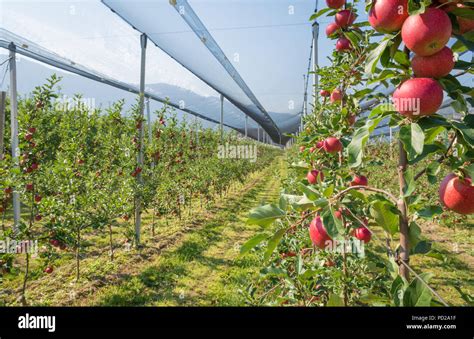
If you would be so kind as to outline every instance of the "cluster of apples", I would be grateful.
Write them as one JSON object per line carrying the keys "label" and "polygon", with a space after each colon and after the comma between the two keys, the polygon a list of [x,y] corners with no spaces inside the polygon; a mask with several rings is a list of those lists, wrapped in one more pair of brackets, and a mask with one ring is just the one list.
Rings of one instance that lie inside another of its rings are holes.
{"label": "cluster of apples", "polygon": [[[351,26],[354,22],[356,18],[356,14],[349,9],[344,9],[338,11],[335,16],[335,22],[329,24],[326,28],[326,36],[331,37],[338,36],[342,29],[345,29]],[[339,36],[336,45],[336,51],[342,52],[350,50],[352,47],[350,40],[343,36]],[[345,0],[326,0],[327,6],[333,9],[340,9],[345,5]]]}
{"label": "cluster of apples", "polygon": [[[443,90],[437,80],[448,75],[454,67],[455,61],[452,50],[446,46],[452,34],[453,30],[450,18],[446,13],[465,5],[453,3],[440,8],[434,7],[427,8],[423,14],[408,16],[408,0],[376,0],[369,14],[369,22],[374,29],[383,33],[389,33],[401,30],[402,39],[406,47],[415,54],[411,61],[412,69],[415,77],[404,82],[396,89],[393,95],[395,108],[401,114],[412,118],[417,115],[422,116],[428,116],[437,112],[443,101]],[[452,172],[445,177],[440,186],[439,195],[442,202],[447,208],[461,214],[474,214],[474,188],[470,177],[460,178]],[[462,34],[474,30],[474,20],[457,17],[460,28],[457,33]],[[416,106],[418,111],[413,111]],[[444,3],[449,1],[438,1]]]}

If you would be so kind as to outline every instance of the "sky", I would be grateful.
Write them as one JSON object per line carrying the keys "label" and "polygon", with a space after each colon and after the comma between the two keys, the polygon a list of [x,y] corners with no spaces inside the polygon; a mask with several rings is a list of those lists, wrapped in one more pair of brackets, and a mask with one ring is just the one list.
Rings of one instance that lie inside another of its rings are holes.
{"label": "sky", "polygon": [[[188,0],[190,4],[196,12],[257,97],[265,101],[265,97],[270,93],[289,93],[302,96],[303,88],[303,70],[307,68],[311,38],[311,24],[308,19],[314,10],[316,0]],[[140,62],[139,33],[122,20],[98,0],[67,1],[63,0],[50,1],[32,0],[0,0],[2,27],[76,62],[117,79],[131,83],[138,83]],[[147,83],[164,82],[186,88],[204,96],[216,96],[217,93],[153,45],[147,50]],[[321,34],[321,63],[325,64],[324,55],[331,50],[324,34]],[[170,22],[170,27],[160,28],[159,33],[179,36]],[[277,73],[282,73],[269,85],[267,79]],[[168,6],[168,0],[153,0]],[[156,15],[156,21],[167,19]],[[324,33],[325,24],[321,24],[321,33]],[[236,54],[239,58],[238,62],[233,61]],[[271,97],[266,104],[271,106]],[[276,110],[275,106],[268,110]],[[130,0],[134,3],[141,2]]]}

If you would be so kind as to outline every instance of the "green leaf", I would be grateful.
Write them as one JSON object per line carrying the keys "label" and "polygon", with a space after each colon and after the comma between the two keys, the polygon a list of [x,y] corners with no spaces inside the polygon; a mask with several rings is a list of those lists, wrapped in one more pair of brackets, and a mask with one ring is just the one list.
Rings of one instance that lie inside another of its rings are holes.
{"label": "green leaf", "polygon": [[474,162],[473,164],[469,164],[471,165],[465,167],[464,170],[470,178],[474,178]]}
{"label": "green leaf", "polygon": [[319,17],[324,14],[333,10],[334,9],[329,8],[325,8],[318,11],[318,12],[313,14],[310,18],[309,20],[312,21],[316,20]]}
{"label": "green leaf", "polygon": [[370,214],[375,220],[377,224],[390,234],[393,235],[398,232],[398,223],[399,219],[398,212],[397,208],[392,204],[386,201],[381,200],[377,200],[371,204],[370,209]]}
{"label": "green leaf", "polygon": [[322,218],[324,227],[326,230],[329,236],[334,239],[335,238],[339,235],[339,228],[340,228],[338,224],[339,219],[335,218],[332,213],[331,208],[325,210],[322,214]]}
{"label": "green leaf", "polygon": [[[417,307],[424,306],[430,306],[432,298],[432,294],[430,290],[420,280],[415,278],[413,280],[405,291],[403,298],[403,306],[414,307],[419,306]],[[432,273],[421,273],[420,278],[424,280],[425,283],[428,283],[429,279],[432,277]]]}
{"label": "green leaf", "polygon": [[257,235],[248,240],[248,241],[241,246],[240,253],[241,255],[245,254],[269,237],[267,234],[257,234]]}
{"label": "green leaf", "polygon": [[381,117],[371,120],[367,120],[366,124],[356,130],[350,144],[348,146],[348,151],[349,155],[348,160],[350,167],[358,167],[362,162],[363,152],[363,148],[367,142],[370,135],[376,127],[383,119],[383,117]]}
{"label": "green leaf", "polygon": [[460,7],[450,10],[450,14],[451,13],[456,16],[469,19],[474,20],[474,10],[471,9],[467,7],[465,8],[458,8]]}
{"label": "green leaf", "polygon": [[403,190],[403,197],[408,197],[414,192],[416,188],[416,184],[414,178],[413,173],[411,170],[407,170],[404,174],[404,178],[406,183],[406,185]]}
{"label": "green leaf", "polygon": [[417,211],[417,214],[421,217],[427,219],[432,219],[435,215],[439,215],[443,213],[443,209],[438,205],[429,205],[431,206],[427,206],[422,209]]}
{"label": "green leaf", "polygon": [[405,125],[400,128],[400,139],[404,145],[404,149],[407,151],[409,160],[413,160],[416,156],[421,154],[423,152],[424,142],[425,138],[424,133],[420,126],[416,122],[409,125]]}
{"label": "green leaf", "polygon": [[408,285],[407,281],[404,279],[399,275],[397,275],[397,276],[392,283],[391,287],[390,292],[391,295],[395,305],[397,306],[401,306],[403,302],[403,298],[404,292],[406,288]]}
{"label": "green leaf", "polygon": [[463,120],[463,122],[457,122],[453,121],[452,124],[454,128],[458,130],[461,134],[464,140],[472,147],[474,147],[474,115],[472,114],[468,114]]}
{"label": "green leaf", "polygon": [[277,219],[281,218],[285,216],[285,211],[282,210],[277,206],[273,204],[267,204],[269,205],[260,206],[255,208],[250,211],[249,217],[247,221],[248,224],[255,224],[263,226],[267,226],[274,222]]}
{"label": "green leaf", "polygon": [[417,223],[412,221],[409,226],[409,241],[410,247],[416,247],[416,246],[421,240],[421,230]]}
{"label": "green leaf", "polygon": [[314,201],[320,198],[321,197],[318,191],[316,191],[313,187],[304,185],[303,183],[299,183],[298,186],[299,189],[303,192],[306,197],[312,201]]}
{"label": "green leaf", "polygon": [[421,240],[423,241],[419,241],[417,245],[413,248],[411,249],[410,253],[414,255],[415,254],[424,254],[429,253],[432,247],[431,243],[425,240]]}
{"label": "green leaf", "polygon": [[265,261],[269,259],[278,245],[287,230],[286,228],[282,228],[276,232],[268,242],[267,247],[267,249],[264,255],[264,259]]}
{"label": "green leaf", "polygon": [[365,72],[370,75],[374,73],[377,64],[386,48],[389,46],[390,40],[391,39],[386,39],[381,41],[377,47],[371,51],[367,57],[366,61]]}

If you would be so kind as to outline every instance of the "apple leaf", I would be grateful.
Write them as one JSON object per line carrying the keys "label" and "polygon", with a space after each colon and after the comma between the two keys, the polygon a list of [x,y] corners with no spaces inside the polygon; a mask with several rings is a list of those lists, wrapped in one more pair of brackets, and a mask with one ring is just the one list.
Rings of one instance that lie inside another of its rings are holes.
{"label": "apple leaf", "polygon": [[[338,224],[339,219],[335,218],[332,212],[330,207],[329,209],[327,209],[323,212],[321,217],[322,217],[324,227],[326,230],[329,236],[334,239],[335,238],[339,235],[339,228],[340,228]],[[342,223],[341,226],[342,228]]]}
{"label": "apple leaf", "polygon": [[414,178],[413,173],[411,170],[407,170],[404,174],[404,178],[406,183],[406,185],[403,190],[403,197],[408,197],[414,192],[416,188],[416,184]]}
{"label": "apple leaf", "polygon": [[269,237],[267,234],[257,234],[257,235],[248,240],[247,242],[242,245],[240,251],[240,255],[242,255],[247,253],[252,249],[265,240]]}
{"label": "apple leaf", "polygon": [[388,47],[391,41],[390,39],[383,39],[376,48],[371,51],[367,57],[366,61],[365,72],[370,75],[374,73],[377,64],[386,48]]}
{"label": "apple leaf", "polygon": [[417,211],[418,216],[419,216],[425,219],[432,219],[435,215],[439,215],[442,214],[443,210],[440,206],[436,205],[425,206],[424,208]]}
{"label": "apple leaf", "polygon": [[413,160],[416,156],[422,154],[424,146],[425,135],[421,127],[416,123],[412,123],[409,125],[405,125],[400,128],[400,139],[402,142],[406,151],[407,151],[409,160]]}
{"label": "apple leaf", "polygon": [[276,220],[281,218],[285,216],[285,211],[284,211],[274,204],[267,204],[269,205],[260,206],[255,208],[250,211],[247,221],[248,224],[257,224],[263,226],[268,226]]}
{"label": "apple leaf", "polygon": [[277,231],[268,242],[267,247],[267,249],[264,255],[264,259],[265,261],[269,259],[283,237],[287,230],[286,228],[282,228]]}
{"label": "apple leaf", "polygon": [[421,240],[421,230],[417,223],[412,221],[409,226],[409,232],[408,234],[410,247],[416,247],[416,246]]}
{"label": "apple leaf", "polygon": [[379,117],[375,119],[371,119],[367,120],[366,124],[356,130],[353,137],[351,142],[348,146],[349,159],[348,160],[350,167],[358,167],[362,163],[363,153],[363,148],[367,142],[370,135],[377,126],[383,119],[385,117]]}
{"label": "apple leaf", "polygon": [[329,297],[327,304],[327,306],[333,307],[336,306],[344,306],[344,304],[343,299],[339,296],[335,294],[331,294]]}
{"label": "apple leaf", "polygon": [[371,204],[370,209],[370,214],[375,220],[377,224],[390,234],[393,235],[398,232],[398,223],[399,219],[398,212],[397,208],[392,204],[387,201],[377,200]]}
{"label": "apple leaf", "polygon": [[420,306],[430,306],[432,298],[432,292],[428,289],[426,285],[431,277],[432,277],[432,273],[422,273],[418,276],[425,282],[425,284],[418,279],[414,279],[406,289],[403,298],[403,306],[413,307]]}

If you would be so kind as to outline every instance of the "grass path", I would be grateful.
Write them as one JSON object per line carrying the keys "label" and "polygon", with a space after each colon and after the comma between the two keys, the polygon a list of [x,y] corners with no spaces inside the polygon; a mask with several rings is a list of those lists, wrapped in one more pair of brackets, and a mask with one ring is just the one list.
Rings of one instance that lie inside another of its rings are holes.
{"label": "grass path", "polygon": [[205,221],[203,226],[185,235],[183,239],[159,256],[155,256],[144,265],[117,284],[105,286],[89,297],[80,301],[82,305],[237,305],[244,304],[239,289],[257,273],[259,268],[256,258],[249,255],[242,258],[238,257],[240,246],[261,228],[258,226],[245,224],[249,209],[261,203],[276,201],[278,197],[283,168],[283,159],[278,159],[278,170],[268,169],[260,173],[260,179],[247,190],[235,194],[213,209],[211,218]]}

